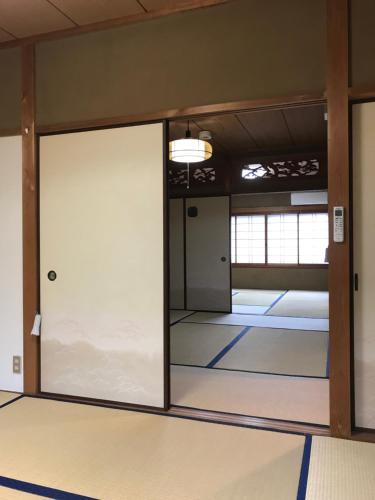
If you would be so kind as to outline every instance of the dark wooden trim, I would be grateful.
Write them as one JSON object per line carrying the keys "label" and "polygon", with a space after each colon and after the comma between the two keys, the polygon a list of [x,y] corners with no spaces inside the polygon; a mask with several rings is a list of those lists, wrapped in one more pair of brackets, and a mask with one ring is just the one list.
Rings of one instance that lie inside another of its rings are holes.
{"label": "dark wooden trim", "polygon": [[170,280],[169,233],[169,184],[168,179],[169,133],[169,125],[167,121],[163,121],[163,225],[164,267],[164,281],[163,285],[164,299],[164,379],[164,409],[168,410],[170,406],[171,391],[170,382],[170,307],[169,303],[170,297]]}
{"label": "dark wooden trim", "polygon": [[352,406],[351,389],[352,385],[351,340],[351,303],[350,296],[351,284],[350,261],[350,233],[349,229],[350,213],[350,171],[348,93],[349,70],[349,0],[327,0],[327,90],[328,112],[328,165],[329,211],[330,217],[334,206],[343,206],[345,211],[345,243],[333,243],[332,219],[330,225],[329,307],[330,311],[330,408],[331,430],[333,436],[347,438],[351,437],[352,423]]}
{"label": "dark wooden trim", "polygon": [[35,117],[35,46],[31,44],[22,47],[22,127],[23,201],[23,317],[24,339],[24,392],[34,394],[39,391],[39,337],[31,336],[31,331],[36,313],[39,309],[39,305],[38,224],[38,207],[37,188],[38,182],[36,152]]}
{"label": "dark wooden trim", "polygon": [[288,269],[328,269],[329,264],[274,264],[268,263],[264,264],[242,263],[232,263],[232,268],[265,268]]}
{"label": "dark wooden trim", "polygon": [[40,394],[31,396],[37,399],[45,399],[75,404],[82,404],[92,406],[128,411],[132,411],[169,417],[175,417],[234,426],[259,428],[277,432],[293,433],[300,434],[309,434],[325,436],[329,436],[329,430],[328,426],[314,424],[293,422],[284,420],[278,420],[270,418],[257,417],[249,416],[191,408],[172,406],[168,411],[161,408],[142,406],[134,406],[126,404],[108,401],[83,398],[70,396],[42,393]]}
{"label": "dark wooden trim", "polygon": [[264,207],[236,208],[232,208],[232,215],[247,215],[260,214],[264,215],[268,214],[295,213],[302,213],[306,212],[311,213],[328,213],[328,205],[295,205],[297,206],[275,207]]}
{"label": "dark wooden trim", "polygon": [[43,33],[19,39],[19,38],[1,43],[0,50],[15,47],[27,45],[33,43],[59,39],[93,32],[106,30],[128,25],[144,22],[175,14],[202,8],[208,8],[227,3],[234,0],[187,0],[184,4],[180,5],[170,6],[165,8],[141,13],[84,25],[51,32]]}
{"label": "dark wooden trim", "polygon": [[5,137],[21,135],[22,133],[22,129],[20,128],[9,128],[5,129],[0,129],[0,137]]}
{"label": "dark wooden trim", "polygon": [[317,104],[326,102],[324,95],[320,94],[299,94],[273,98],[248,100],[188,107],[157,111],[157,112],[110,117],[79,121],[40,125],[37,126],[37,133],[44,134],[57,132],[87,130],[91,128],[105,127],[143,122],[158,121],[166,119],[198,117],[214,114],[224,113],[230,113],[242,111],[256,111],[264,109],[281,109],[299,107],[308,104]]}
{"label": "dark wooden trim", "polygon": [[353,87],[349,88],[348,95],[350,100],[352,101],[366,99],[374,99],[375,97],[375,85],[371,85],[373,86],[363,86]]}
{"label": "dark wooden trim", "polygon": [[370,429],[358,428],[353,431],[351,438],[353,439],[353,440],[372,443],[375,443],[375,429]]}

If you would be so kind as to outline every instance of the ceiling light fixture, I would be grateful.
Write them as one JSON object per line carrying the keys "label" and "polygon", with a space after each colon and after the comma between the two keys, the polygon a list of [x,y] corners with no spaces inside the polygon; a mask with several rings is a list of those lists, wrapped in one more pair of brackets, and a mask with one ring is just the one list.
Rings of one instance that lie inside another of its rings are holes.
{"label": "ceiling light fixture", "polygon": [[204,140],[191,137],[191,132],[189,126],[189,120],[188,122],[185,138],[170,141],[169,146],[169,159],[175,162],[188,164],[201,162],[211,158],[213,152],[211,144]]}

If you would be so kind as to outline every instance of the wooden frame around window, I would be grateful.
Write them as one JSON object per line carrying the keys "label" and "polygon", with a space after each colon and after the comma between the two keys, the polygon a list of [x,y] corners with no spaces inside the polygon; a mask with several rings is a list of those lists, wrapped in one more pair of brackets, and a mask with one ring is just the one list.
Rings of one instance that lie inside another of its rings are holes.
{"label": "wooden frame around window", "polygon": [[[267,230],[267,215],[283,214],[287,213],[291,214],[316,213],[328,213],[328,205],[304,205],[302,206],[272,207],[260,208],[262,207],[244,208],[232,208],[231,212],[231,216],[248,215],[265,215],[265,263],[232,263],[232,268],[272,268],[295,269],[307,269],[311,268],[316,269],[328,269],[329,263],[324,263],[315,264],[307,263],[293,263],[289,264],[277,263],[267,263],[267,256],[268,254],[267,249],[268,245]],[[299,224],[297,224],[298,232],[297,238],[298,244],[298,262],[299,260]]]}

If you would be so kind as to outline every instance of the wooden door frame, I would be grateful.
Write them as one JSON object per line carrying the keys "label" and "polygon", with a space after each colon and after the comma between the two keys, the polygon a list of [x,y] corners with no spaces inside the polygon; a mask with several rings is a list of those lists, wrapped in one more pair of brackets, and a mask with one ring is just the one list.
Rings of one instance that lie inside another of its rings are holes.
{"label": "wooden door frame", "polygon": [[[170,110],[139,115],[132,115],[77,122],[47,125],[35,127],[35,48],[33,44],[26,44],[22,48],[22,116],[23,156],[23,216],[24,258],[24,378],[25,394],[39,395],[39,339],[30,335],[34,315],[39,306],[38,247],[38,220],[36,134],[41,133],[70,131],[184,117],[266,109],[276,109],[322,103],[328,103],[328,171],[329,209],[331,214],[332,206],[341,205],[345,207],[346,219],[345,244],[333,243],[330,233],[330,264],[329,279],[331,324],[330,329],[331,346],[330,353],[330,422],[332,435],[347,438],[352,437],[352,367],[350,295],[351,291],[350,245],[350,197],[349,126],[348,113],[349,97],[348,80],[349,0],[327,0],[327,53],[328,57],[327,80],[327,96],[320,94],[307,94],[268,99],[251,100]],[[264,427],[265,421],[260,419]]]}

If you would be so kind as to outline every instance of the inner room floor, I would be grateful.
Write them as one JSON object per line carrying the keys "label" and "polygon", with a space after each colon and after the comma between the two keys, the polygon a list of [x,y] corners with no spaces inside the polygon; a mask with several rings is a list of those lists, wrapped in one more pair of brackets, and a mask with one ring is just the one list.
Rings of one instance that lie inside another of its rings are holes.
{"label": "inner room floor", "polygon": [[291,290],[281,290],[233,289],[232,294],[232,313],[203,312],[171,310],[171,401],[173,405],[259,417],[325,425],[329,425],[329,329],[328,292]]}
{"label": "inner room floor", "polygon": [[7,500],[15,498],[93,499],[118,500],[128,499],[149,500],[163,500],[167,498],[179,500],[233,500],[253,498],[257,500],[370,500],[375,490],[375,445],[306,434],[267,431],[244,426],[235,426],[185,418],[83,404],[0,393],[0,424],[0,498]]}

